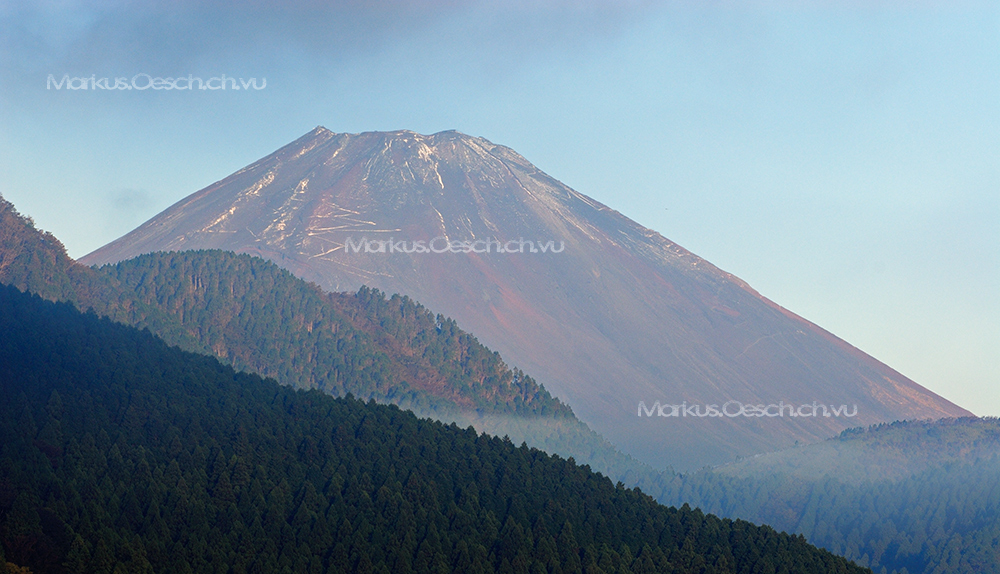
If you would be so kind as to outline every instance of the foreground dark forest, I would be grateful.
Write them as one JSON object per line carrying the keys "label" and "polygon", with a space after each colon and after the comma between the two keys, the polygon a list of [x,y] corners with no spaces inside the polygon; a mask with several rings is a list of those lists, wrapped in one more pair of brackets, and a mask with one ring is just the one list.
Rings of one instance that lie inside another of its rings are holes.
{"label": "foreground dark forest", "polygon": [[349,572],[863,572],[860,568],[791,536],[741,521],[722,520],[688,508],[671,509],[569,461],[468,430],[419,419],[394,407],[294,390],[251,375],[240,374],[210,358],[173,349],[151,335],[3,286],[0,290],[2,386],[0,468],[0,531],[6,561],[41,572]]}

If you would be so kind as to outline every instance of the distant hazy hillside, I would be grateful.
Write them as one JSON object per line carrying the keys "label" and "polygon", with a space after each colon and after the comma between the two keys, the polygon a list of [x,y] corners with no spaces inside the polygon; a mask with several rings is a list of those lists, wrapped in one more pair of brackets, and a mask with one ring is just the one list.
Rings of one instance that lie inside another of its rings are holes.
{"label": "distant hazy hillside", "polygon": [[712,513],[770,524],[778,529],[802,534],[811,542],[881,571],[916,574],[1000,572],[1000,427],[999,420],[966,418],[886,424],[864,429],[852,429],[821,443],[767,454],[705,472],[678,477],[662,499],[666,503],[688,502]]}
{"label": "distant hazy hillside", "polygon": [[460,572],[747,573],[860,573],[864,570],[794,537],[739,521],[721,520],[694,510],[665,508],[636,490],[629,490],[568,461],[475,432],[419,419],[397,408],[290,389],[251,375],[241,375],[211,358],[174,349],[148,334],[0,285],[0,394],[0,566],[49,573],[264,572]]}
{"label": "distant hazy hillside", "polygon": [[905,421],[845,430],[838,437],[814,444],[756,456],[715,469],[720,473],[740,477],[764,477],[774,474],[781,474],[804,479],[817,479],[833,477],[842,482],[856,484],[873,481],[898,480],[935,468],[990,459],[1000,454],[1000,422],[995,418],[979,418],[967,417],[934,421]]}

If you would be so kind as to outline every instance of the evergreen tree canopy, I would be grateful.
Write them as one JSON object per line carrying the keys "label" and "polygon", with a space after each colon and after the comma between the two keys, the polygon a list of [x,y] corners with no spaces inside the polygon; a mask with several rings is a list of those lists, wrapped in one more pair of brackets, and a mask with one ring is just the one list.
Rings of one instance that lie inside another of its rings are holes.
{"label": "evergreen tree canopy", "polygon": [[395,407],[295,389],[235,371],[214,359],[171,348],[151,334],[0,286],[0,391],[7,400],[0,403],[0,536],[7,561],[41,572],[351,572],[802,572],[864,572],[859,567],[794,537],[741,521],[722,520],[688,508],[669,508],[568,460],[455,426],[420,419]]}

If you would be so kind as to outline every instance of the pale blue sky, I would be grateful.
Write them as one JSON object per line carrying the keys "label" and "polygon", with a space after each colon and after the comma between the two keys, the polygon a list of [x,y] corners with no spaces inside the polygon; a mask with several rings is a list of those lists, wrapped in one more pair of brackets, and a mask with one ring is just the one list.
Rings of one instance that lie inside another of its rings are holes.
{"label": "pale blue sky", "polygon": [[[289,2],[280,8],[193,2],[40,2],[31,6],[0,0],[0,193],[62,240],[76,258],[118,237],[179,199],[251,163],[320,124],[336,132],[406,129],[428,134],[451,128],[510,146],[551,175],[620,211],[744,279],[766,296],[837,334],[924,385],[980,415],[1000,415],[1000,73],[1000,5],[996,2],[481,2]],[[258,91],[94,91],[45,89],[48,75],[130,77],[137,75],[266,78],[266,88]]]}

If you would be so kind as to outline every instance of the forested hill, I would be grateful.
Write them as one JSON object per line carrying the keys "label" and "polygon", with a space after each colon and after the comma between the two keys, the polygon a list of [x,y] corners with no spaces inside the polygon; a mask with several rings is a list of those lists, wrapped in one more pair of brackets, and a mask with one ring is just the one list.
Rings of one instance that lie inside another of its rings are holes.
{"label": "forested hill", "polygon": [[63,300],[126,324],[146,328],[169,343],[190,351],[214,354],[235,367],[270,376],[284,384],[395,403],[420,414],[484,430],[592,464],[595,468],[654,493],[662,486],[663,476],[626,456],[576,418],[569,409],[528,376],[512,368],[449,319],[435,315],[404,296],[386,299],[380,292],[364,289],[355,294],[329,294],[260,259],[218,251],[148,255],[97,271],[73,262],[56,239],[41,232],[0,196],[0,281],[54,300]]}
{"label": "forested hill", "polygon": [[108,308],[107,315],[135,326],[148,326],[144,309],[165,312],[179,322],[183,333],[238,369],[259,373],[298,388],[322,390],[339,397],[349,392],[361,398],[394,403],[417,414],[476,428],[566,456],[574,456],[603,472],[656,493],[665,479],[660,473],[624,455],[575,417],[572,411],[522,371],[507,366],[499,355],[482,346],[473,335],[461,331],[454,321],[433,313],[410,299],[363,288],[356,293],[327,293],[260,258],[214,250],[149,254],[98,270],[128,296],[129,306],[120,303]]}
{"label": "forested hill", "polygon": [[686,508],[668,508],[569,461],[473,431],[417,418],[395,407],[335,398],[317,391],[300,391],[233,370],[210,357],[186,353],[140,331],[4,286],[0,287],[0,391],[6,399],[0,402],[0,562],[41,572],[605,572],[784,572],[809,574],[865,571],[798,538],[740,521],[723,520]]}
{"label": "forested hill", "polygon": [[387,302],[380,293],[364,289],[359,294],[330,295],[266,261],[221,251],[145,256],[97,272],[73,262],[55,236],[39,231],[0,196],[0,281],[49,299],[67,301],[122,322],[145,328],[187,350],[212,352],[234,365],[301,388],[319,388],[340,396],[346,392],[431,410],[453,407],[487,413],[572,417],[571,411],[528,376],[505,365],[498,354],[485,348],[471,335],[460,330],[452,320],[435,315],[409,299],[394,297]]}
{"label": "forested hill", "polygon": [[[328,294],[273,264],[256,257],[216,251],[156,253],[99,269],[141,303],[164,310],[178,319],[190,335],[239,369],[252,371],[301,388],[317,388],[338,396],[348,392],[417,409],[445,409],[451,406],[487,413],[572,417],[572,411],[525,374],[507,366],[497,353],[489,351],[471,335],[460,330],[452,320],[434,314],[406,297],[394,296],[388,300],[379,292],[363,288],[357,294]],[[127,319],[130,324],[143,325],[146,318],[133,312]]]}
{"label": "forested hill", "polygon": [[711,471],[676,477],[660,500],[669,503],[688,502],[714,514],[767,523],[779,529],[805,535],[809,541],[876,570],[901,574],[968,574],[1000,571],[1000,420],[964,418],[894,423],[845,431],[839,436],[821,443],[763,455]]}
{"label": "forested hill", "polygon": [[103,282],[90,270],[69,258],[62,243],[50,233],[35,229],[32,219],[19,214],[10,203],[0,195],[0,283],[14,285],[23,290],[32,292],[50,300],[63,300],[79,304],[82,300],[90,297],[94,292],[104,288]]}

